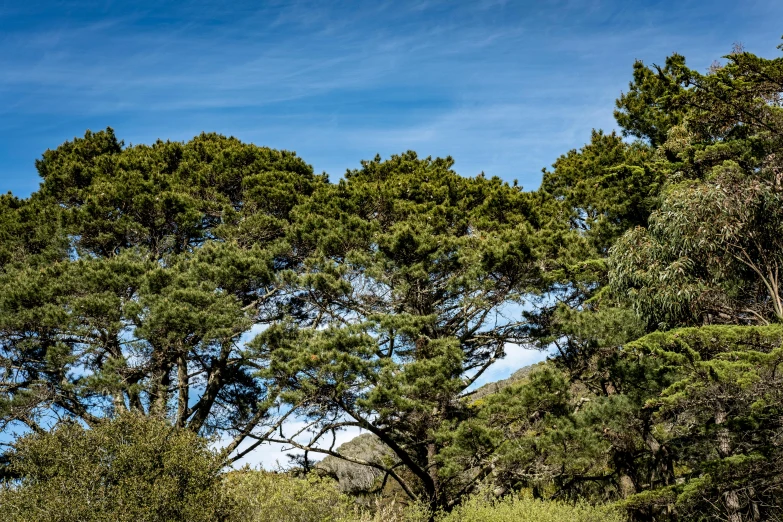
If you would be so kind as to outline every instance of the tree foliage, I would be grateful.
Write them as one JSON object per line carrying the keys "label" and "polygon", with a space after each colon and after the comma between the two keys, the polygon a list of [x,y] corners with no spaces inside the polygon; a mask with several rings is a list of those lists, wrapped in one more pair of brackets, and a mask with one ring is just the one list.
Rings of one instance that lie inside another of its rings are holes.
{"label": "tree foliage", "polygon": [[[411,152],[383,162],[378,158],[347,174],[345,179],[314,194],[309,204],[297,209],[296,241],[314,245],[299,280],[301,305],[307,314],[307,323],[274,325],[251,343],[257,355],[270,361],[266,374],[282,389],[287,403],[307,415],[315,433],[306,445],[287,437],[282,440],[308,451],[336,454],[315,445],[320,439],[333,437],[336,430],[352,425],[371,432],[390,448],[396,459],[387,466],[375,464],[411,494],[441,507],[450,501],[451,481],[439,474],[436,457],[440,450],[434,431],[445,420],[462,417],[464,408],[459,398],[486,369],[503,355],[507,343],[524,342],[523,322],[504,319],[507,307],[524,302],[525,296],[541,287],[536,250],[537,220],[529,195],[494,178],[462,178],[451,170],[451,159],[421,159]],[[410,481],[396,471],[401,464],[412,476]]]}
{"label": "tree foliage", "polygon": [[653,411],[654,431],[676,465],[663,485],[630,498],[629,505],[636,509],[654,511],[655,504],[674,506],[679,516],[697,520],[722,516],[728,519],[773,520],[783,508],[783,483],[780,479],[783,461],[778,441],[783,434],[781,419],[781,378],[777,370],[783,356],[783,325],[761,326],[708,326],[653,333],[626,346],[630,356],[655,357],[671,368],[676,378],[656,397],[650,398],[646,406]]}
{"label": "tree foliage", "polygon": [[783,72],[781,59],[764,60],[747,53],[735,53],[728,57],[729,63],[707,75],[686,71],[694,88],[682,97],[682,104],[692,107],[685,126],[674,130],[670,142],[663,146],[677,153],[679,172],[666,192],[662,207],[651,216],[649,228],[632,231],[614,246],[613,280],[618,287],[631,289],[630,298],[637,310],[656,324],[674,326],[698,323],[763,324],[780,321],[783,317],[779,274],[783,253],[780,230],[782,181],[780,161],[782,128],[779,95]]}
{"label": "tree foliage", "polygon": [[87,521],[167,521],[186,520],[210,522],[224,520],[231,512],[221,489],[221,458],[207,448],[207,441],[189,431],[173,427],[164,421],[127,412],[112,421],[104,421],[89,430],[75,422],[62,423],[50,432],[28,435],[17,442],[10,458],[10,469],[18,478],[2,485],[0,491],[0,513],[4,521],[78,522]]}
{"label": "tree foliage", "polygon": [[275,395],[253,373],[255,365],[243,357],[239,341],[254,325],[275,322],[282,314],[279,301],[288,273],[300,260],[283,238],[291,209],[325,180],[292,153],[256,147],[214,134],[204,134],[187,143],[165,142],[124,148],[110,129],[78,138],[44,154],[36,164],[43,181],[40,190],[27,202],[3,196],[0,266],[0,405],[3,423],[20,422],[37,432],[48,417],[65,415],[95,426],[105,415],[133,411],[168,418],[197,432],[226,431],[236,436],[232,448],[266,420]]}
{"label": "tree foliage", "polygon": [[[683,57],[671,56],[663,70],[636,65],[630,93],[618,99],[618,120],[626,134],[645,140],[630,146],[617,141],[614,151],[637,146],[652,182],[623,198],[599,187],[619,179],[608,175],[628,162],[628,155],[600,153],[613,138],[594,132],[592,143],[559,159],[541,187],[556,201],[549,206],[562,235],[564,215],[574,245],[549,262],[555,299],[531,315],[537,342],[559,350],[551,365],[566,373],[559,380],[541,380],[551,369],[473,406],[477,414],[470,421],[444,430],[451,443],[446,452],[455,473],[475,473],[485,465],[495,470],[488,478],[501,490],[523,487],[541,496],[621,500],[634,520],[774,520],[780,510],[778,438],[780,321],[780,222],[779,127],[780,59],[766,60],[737,50],[704,75],[686,68]],[[636,220],[617,218],[639,201],[646,201]],[[597,235],[604,235],[608,249],[595,248]],[[613,206],[613,196],[629,206]],[[536,398],[527,407],[524,397]],[[617,227],[608,235],[607,223]]]}

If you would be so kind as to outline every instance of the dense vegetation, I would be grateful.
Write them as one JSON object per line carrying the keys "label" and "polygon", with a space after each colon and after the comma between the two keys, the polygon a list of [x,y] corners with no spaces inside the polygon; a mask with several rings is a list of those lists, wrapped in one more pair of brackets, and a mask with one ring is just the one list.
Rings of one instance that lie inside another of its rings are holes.
{"label": "dense vegetation", "polygon": [[[4,458],[3,516],[17,519],[266,520],[275,512],[303,520],[349,520],[374,516],[390,520],[613,520],[783,520],[783,379],[778,367],[783,360],[783,58],[765,59],[737,49],[703,75],[688,68],[682,56],[672,55],[661,67],[635,63],[630,89],[617,100],[616,118],[623,135],[595,131],[586,145],[557,159],[536,192],[483,176],[464,178],[452,170],[452,159],[419,158],[414,152],[366,161],[334,183],[291,153],[272,150],[205,133],[189,141],[125,147],[111,129],[86,135],[45,153],[36,165],[43,183],[29,199],[0,196],[0,428],[30,433],[10,444]],[[474,383],[511,345],[554,349],[558,355],[506,386],[477,394]],[[243,471],[220,475],[220,469],[266,442],[278,442],[303,451],[295,470],[305,478]],[[339,475],[335,461],[366,471],[357,486],[337,491],[322,474]],[[370,441],[362,451],[335,448],[336,433],[348,427],[363,429]],[[219,452],[205,445],[209,435],[222,440]],[[69,473],[77,477],[70,493],[63,485]],[[313,456],[326,457],[328,464],[313,466]]]}
{"label": "dense vegetation", "polygon": [[74,422],[64,422],[47,434],[30,434],[19,441],[11,457],[10,471],[20,477],[19,482],[0,492],[0,517],[3,521],[23,522],[36,521],[45,522],[66,521],[79,522],[168,520],[209,521],[224,519],[231,510],[230,502],[221,490],[221,462],[219,457],[208,450],[204,439],[188,430],[172,430],[163,419],[147,418],[128,413],[88,430]]}

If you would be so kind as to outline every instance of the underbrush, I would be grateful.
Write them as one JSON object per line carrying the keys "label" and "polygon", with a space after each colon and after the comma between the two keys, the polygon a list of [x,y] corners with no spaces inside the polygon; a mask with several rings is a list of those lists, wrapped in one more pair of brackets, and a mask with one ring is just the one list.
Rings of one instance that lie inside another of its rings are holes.
{"label": "underbrush", "polygon": [[[259,522],[275,522],[283,520],[290,522],[427,522],[429,518],[427,509],[419,504],[405,504],[377,499],[371,509],[360,508],[346,495],[340,493],[332,481],[314,477],[296,478],[289,475],[247,470],[230,474],[226,483],[229,496],[237,504],[236,521]],[[449,513],[442,513],[436,516],[436,522],[621,522],[626,520],[619,511],[609,506],[595,506],[582,502],[573,504],[564,502],[539,500],[524,496],[512,496],[501,499],[489,500],[482,496],[473,496]]]}

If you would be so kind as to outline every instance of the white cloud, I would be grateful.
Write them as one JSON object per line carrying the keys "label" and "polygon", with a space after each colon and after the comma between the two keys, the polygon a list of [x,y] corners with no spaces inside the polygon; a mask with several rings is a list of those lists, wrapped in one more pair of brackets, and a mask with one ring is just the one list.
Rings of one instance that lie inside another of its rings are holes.
{"label": "white cloud", "polygon": [[[303,451],[288,445],[272,442],[265,442],[253,450],[244,457],[233,464],[232,468],[238,468],[248,464],[251,468],[260,468],[271,470],[289,467],[290,461],[287,454],[302,455]],[[343,444],[351,440],[363,432],[357,427],[348,427],[336,432],[334,440],[334,449]],[[283,433],[288,436],[305,427],[306,423],[303,419],[299,418],[284,424]],[[327,449],[332,445],[332,437],[328,436],[323,438],[316,447]],[[312,433],[306,431],[294,440],[301,444],[307,444]],[[311,451],[309,458],[315,461],[323,459],[326,455]],[[238,453],[252,445],[255,441],[247,440],[238,447]],[[223,447],[228,443],[228,439],[223,439],[214,444],[215,449]]]}
{"label": "white cloud", "polygon": [[529,348],[514,344],[508,344],[506,347],[506,356],[502,359],[497,361],[487,369],[471,388],[474,389],[489,383],[498,381],[509,377],[516,371],[524,367],[532,365],[545,360],[553,353]]}

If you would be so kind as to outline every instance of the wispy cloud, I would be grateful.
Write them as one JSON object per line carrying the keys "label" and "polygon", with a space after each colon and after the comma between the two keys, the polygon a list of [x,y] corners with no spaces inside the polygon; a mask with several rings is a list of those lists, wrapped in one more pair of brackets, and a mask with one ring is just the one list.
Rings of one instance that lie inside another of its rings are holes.
{"label": "wispy cloud", "polygon": [[433,1],[334,2],[296,1],[235,2],[229,5],[207,2],[111,2],[100,5],[84,2],[3,5],[0,20],[0,144],[0,190],[30,191],[37,182],[30,166],[38,153],[86,130],[112,125],[127,142],[148,142],[158,138],[186,139],[203,130],[216,130],[263,144],[297,150],[319,170],[328,170],[334,177],[378,152],[385,155],[411,148],[429,154],[455,156],[458,170],[470,176],[482,170],[536,188],[541,170],[562,153],[585,142],[592,127],[612,128],[613,100],[627,84],[633,59],[661,62],[671,51],[683,52],[695,66],[705,68],[739,39],[751,50],[771,54],[779,36],[777,24],[783,5],[758,1],[742,5],[724,0],[713,3],[633,0],[515,2],[501,1],[463,2]]}

